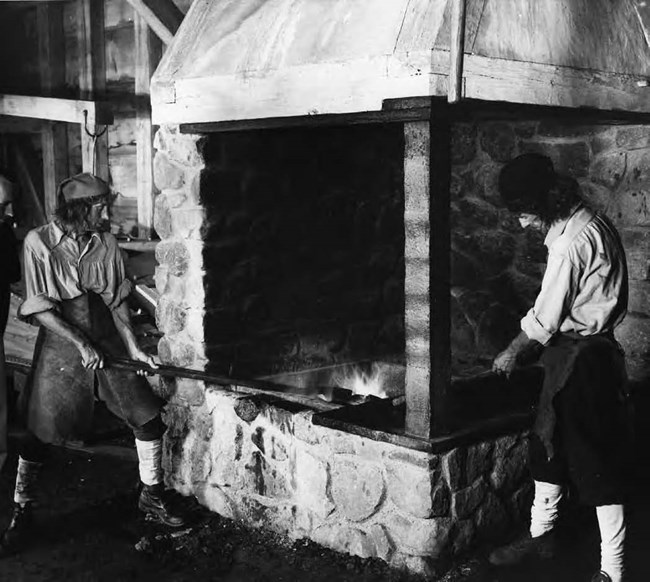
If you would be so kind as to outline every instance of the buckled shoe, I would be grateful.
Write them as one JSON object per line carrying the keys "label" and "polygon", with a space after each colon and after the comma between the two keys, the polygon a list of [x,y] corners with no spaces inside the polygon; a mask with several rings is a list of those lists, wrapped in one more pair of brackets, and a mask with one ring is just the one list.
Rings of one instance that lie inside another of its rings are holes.
{"label": "buckled shoe", "polygon": [[10,523],[0,537],[0,558],[6,556],[14,554],[23,549],[28,541],[33,535],[33,524],[34,524],[32,503],[28,503],[23,505],[14,503]]}
{"label": "buckled shoe", "polygon": [[529,534],[505,546],[496,549],[490,553],[488,560],[492,565],[499,566],[508,566],[517,564],[528,558],[548,559],[552,558],[555,552],[555,535],[553,530],[540,536],[532,538]]}
{"label": "buckled shoe", "polygon": [[139,509],[147,515],[164,524],[171,527],[180,527],[185,525],[185,519],[174,511],[170,499],[169,492],[165,490],[163,484],[158,484],[154,485],[144,485],[140,494],[138,504]]}

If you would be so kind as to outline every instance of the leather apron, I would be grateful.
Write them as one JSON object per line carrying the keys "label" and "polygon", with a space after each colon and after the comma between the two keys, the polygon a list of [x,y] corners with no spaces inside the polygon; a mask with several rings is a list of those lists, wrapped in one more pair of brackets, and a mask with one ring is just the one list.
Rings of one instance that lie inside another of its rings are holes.
{"label": "leather apron", "polygon": [[[85,368],[82,364],[80,353],[72,343],[42,326],[37,338],[31,371],[20,402],[27,428],[45,443],[59,444],[73,440],[83,440],[91,431],[95,398],[104,401],[110,411],[123,420],[132,428],[139,428],[158,415],[163,402],[155,395],[146,379],[130,371],[107,368],[95,370]],[[74,299],[61,301],[60,308],[62,317],[68,322],[83,331],[93,344],[106,355],[117,357],[127,357],[126,349],[118,333],[109,310],[98,295],[90,292]]]}

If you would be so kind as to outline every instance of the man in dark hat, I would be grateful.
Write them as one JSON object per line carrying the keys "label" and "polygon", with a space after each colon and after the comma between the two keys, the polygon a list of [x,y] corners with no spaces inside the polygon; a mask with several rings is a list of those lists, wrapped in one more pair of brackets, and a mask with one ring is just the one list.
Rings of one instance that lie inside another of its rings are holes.
{"label": "man in dark hat", "polygon": [[47,451],[46,444],[58,444],[81,439],[90,431],[95,398],[102,400],[110,410],[128,424],[135,435],[142,489],[139,500],[140,509],[170,526],[181,526],[184,520],[171,509],[163,484],[161,463],[162,451],[161,440],[165,427],[160,417],[161,402],[143,377],[132,372],[105,367],[105,356],[127,357],[156,366],[152,358],[140,349],[135,337],[126,300],[131,291],[130,281],[126,279],[122,255],[114,236],[105,231],[111,195],[108,185],[94,175],[83,173],[63,181],[58,190],[57,208],[52,222],[29,232],[24,241],[25,298],[18,315],[40,326],[29,382],[23,391],[21,407],[25,417],[27,436],[21,440],[12,521],[0,539],[0,552],[9,553],[19,550],[27,539],[31,526],[36,480]]}
{"label": "man in dark hat", "polygon": [[510,375],[518,357],[531,347],[543,345],[541,360],[545,369],[545,377],[530,445],[529,463],[535,486],[529,535],[493,552],[488,559],[495,565],[513,564],[527,557],[550,557],[554,548],[554,527],[564,486],[572,485],[582,503],[595,507],[601,535],[601,568],[591,582],[621,582],[623,578],[623,555],[626,528],[623,503],[624,397],[626,377],[623,352],[614,338],[614,330],[622,321],[627,311],[628,287],[625,253],[616,229],[606,217],[590,209],[581,201],[577,181],[557,174],[550,159],[539,154],[525,154],[511,161],[502,169],[499,180],[500,193],[508,209],[517,214],[521,224],[546,231],[545,244],[548,248],[548,260],[541,288],[533,306],[521,321],[521,332],[493,362],[493,371]]}

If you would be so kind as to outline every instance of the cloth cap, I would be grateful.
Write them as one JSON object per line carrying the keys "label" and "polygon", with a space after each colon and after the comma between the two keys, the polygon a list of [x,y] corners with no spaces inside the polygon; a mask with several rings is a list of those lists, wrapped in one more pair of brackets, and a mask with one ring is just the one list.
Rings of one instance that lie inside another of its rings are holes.
{"label": "cloth cap", "polygon": [[105,181],[94,175],[89,173],[81,173],[62,181],[59,186],[57,194],[67,202],[74,200],[98,197],[110,194],[110,187]]}
{"label": "cloth cap", "polygon": [[518,156],[506,164],[499,175],[499,190],[506,207],[513,212],[527,213],[543,215],[547,202],[547,196],[552,187],[557,183],[557,176],[551,159],[544,155],[533,153],[529,153]]}

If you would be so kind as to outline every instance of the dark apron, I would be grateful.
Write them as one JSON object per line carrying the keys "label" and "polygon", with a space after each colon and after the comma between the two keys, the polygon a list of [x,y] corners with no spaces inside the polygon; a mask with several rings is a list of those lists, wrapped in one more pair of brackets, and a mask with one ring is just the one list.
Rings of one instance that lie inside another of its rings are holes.
{"label": "dark apron", "polygon": [[[91,370],[83,367],[80,353],[71,342],[41,326],[37,339],[31,372],[21,398],[21,409],[28,429],[45,443],[60,444],[73,440],[83,440],[91,430],[95,398],[102,400],[110,411],[123,420],[133,429],[141,427],[159,414],[162,402],[152,391],[146,379],[130,371],[107,368],[99,370]],[[116,357],[128,357],[125,347],[117,331],[110,312],[99,296],[93,293],[88,293],[77,298],[61,302],[61,315],[68,322],[83,331],[95,346],[105,354]]]}
{"label": "dark apron", "polygon": [[612,334],[581,337],[576,334],[561,334],[553,338],[542,354],[541,359],[545,369],[545,376],[531,443],[531,469],[535,480],[561,484],[568,481],[574,485],[582,502],[595,506],[621,502],[623,494],[623,478],[627,435],[626,422],[626,377],[624,355]]}

